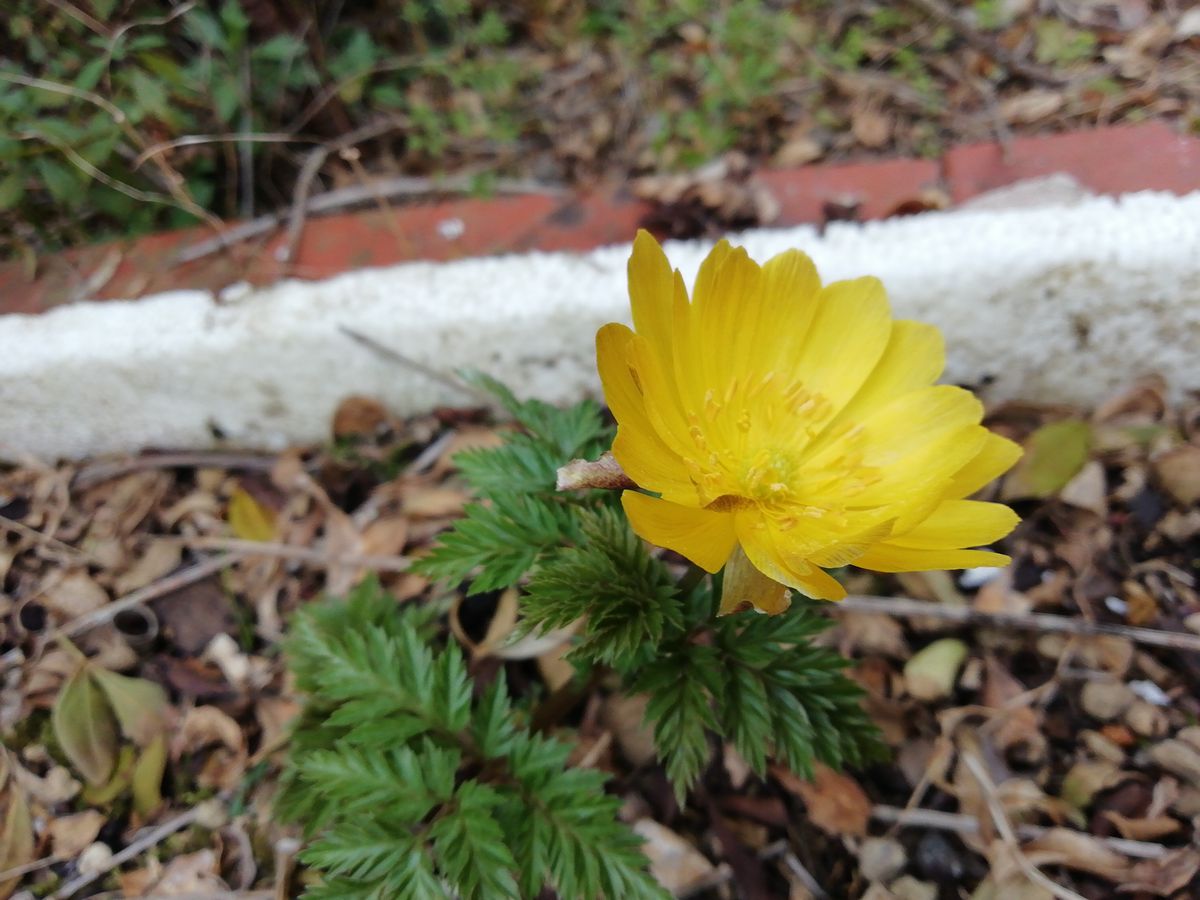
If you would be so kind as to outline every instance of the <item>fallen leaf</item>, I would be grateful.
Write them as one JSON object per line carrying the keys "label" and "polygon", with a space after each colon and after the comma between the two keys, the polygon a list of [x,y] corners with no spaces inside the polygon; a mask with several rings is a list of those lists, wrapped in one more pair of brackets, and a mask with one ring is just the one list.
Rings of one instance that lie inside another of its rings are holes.
{"label": "fallen leaf", "polygon": [[999,111],[1003,119],[1011,124],[1032,124],[1052,116],[1066,105],[1066,97],[1062,92],[1048,89],[1036,89],[1007,98],[1000,103]]}
{"label": "fallen leaf", "polygon": [[277,534],[276,513],[261,503],[248,491],[239,485],[230,496],[227,515],[230,528],[235,536],[240,539],[261,542],[268,542],[275,539]]}
{"label": "fallen leaf", "polygon": [[1154,471],[1163,488],[1182,506],[1190,506],[1200,502],[1200,448],[1188,443],[1156,455],[1152,461]]}
{"label": "fallen leaf", "polygon": [[641,818],[633,824],[633,830],[643,839],[642,850],[650,860],[650,871],[654,878],[667,890],[676,895],[682,894],[711,878],[716,870],[715,866],[690,843],[671,830],[650,818]]}
{"label": "fallen leaf", "polygon": [[886,145],[891,140],[893,125],[891,117],[881,111],[876,105],[867,103],[855,107],[851,112],[851,130],[854,137],[862,146],[872,149],[877,149]]}
{"label": "fallen leaf", "polygon": [[164,732],[166,711],[168,703],[166,694],[160,685],[144,679],[125,676],[94,666],[90,666],[91,675],[106,697],[124,735],[139,746],[144,747]]}
{"label": "fallen leaf", "polygon": [[108,781],[115,765],[118,742],[116,719],[103,693],[94,681],[88,666],[82,666],[63,686],[52,710],[51,722],[56,739],[69,760],[91,785],[102,785]]}
{"label": "fallen leaf", "polygon": [[41,598],[44,605],[64,619],[72,619],[94,611],[108,604],[109,600],[108,593],[83,569],[67,573],[44,590]]}
{"label": "fallen leaf", "polygon": [[[34,837],[32,821],[24,791],[13,776],[8,753],[0,747],[0,872],[32,862],[34,850]],[[12,894],[21,879],[17,877],[0,883],[0,900],[4,900]]]}
{"label": "fallen leaf", "polygon": [[865,836],[870,817],[871,802],[859,784],[847,774],[838,772],[819,762],[814,768],[814,778],[810,781],[802,780],[781,766],[772,766],[771,773],[786,789],[800,797],[806,805],[809,819],[822,830],[833,836]]}
{"label": "fallen leaf", "polygon": [[374,436],[388,423],[389,417],[387,411],[377,400],[370,397],[353,395],[341,400],[335,412],[332,423],[332,431],[334,438],[362,437],[367,438]]}
{"label": "fallen leaf", "polygon": [[949,696],[954,688],[958,673],[968,653],[967,645],[956,638],[944,638],[930,644],[912,656],[904,665],[904,677],[908,693],[916,699],[929,702],[939,700]]}
{"label": "fallen leaf", "polygon": [[644,719],[649,696],[643,694],[633,695],[612,694],[605,698],[601,712],[601,720],[606,728],[612,731],[624,756],[634,766],[648,765],[656,759],[657,755],[652,729]]}
{"label": "fallen leaf", "polygon": [[1046,498],[1055,495],[1086,465],[1091,443],[1091,429],[1087,423],[1079,420],[1069,419],[1044,425],[1032,434],[1026,443],[1024,454],[1004,480],[1001,492],[1002,499]]}
{"label": "fallen leaf", "polygon": [[1106,810],[1101,814],[1115,826],[1122,837],[1132,840],[1155,842],[1166,836],[1173,834],[1181,829],[1182,823],[1178,820],[1169,816],[1134,818],[1127,817],[1113,810]]}
{"label": "fallen leaf", "polygon": [[177,542],[165,540],[154,540],[147,543],[145,551],[136,559],[133,565],[114,580],[113,587],[116,592],[121,595],[129,593],[153,582],[173,571],[180,565],[183,547]]}
{"label": "fallen leaf", "polygon": [[86,847],[95,841],[107,818],[98,810],[90,809],[79,813],[53,818],[46,827],[51,841],[51,852],[56,856],[67,858],[76,856]]}
{"label": "fallen leaf", "polygon": [[802,166],[820,158],[824,153],[824,149],[819,141],[805,133],[801,133],[787,139],[772,157],[772,166],[788,168]]}
{"label": "fallen leaf", "polygon": [[1103,464],[1096,460],[1091,460],[1063,487],[1059,494],[1059,499],[1063,502],[1094,513],[1102,519],[1108,515],[1107,488]]}
{"label": "fallen leaf", "polygon": [[162,804],[161,786],[167,759],[167,745],[165,735],[160,734],[145,748],[139,757],[132,773],[131,783],[134,809],[143,821],[149,818]]}

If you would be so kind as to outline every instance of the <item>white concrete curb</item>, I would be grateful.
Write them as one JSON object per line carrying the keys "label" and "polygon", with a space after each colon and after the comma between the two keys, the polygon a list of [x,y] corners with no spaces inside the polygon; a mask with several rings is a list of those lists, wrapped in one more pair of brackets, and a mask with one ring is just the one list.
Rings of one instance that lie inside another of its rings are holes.
{"label": "white concrete curb", "polygon": [[[582,254],[535,254],[358,271],[321,282],[293,282],[216,301],[205,293],[181,290],[134,301],[71,305],[41,315],[0,317],[0,457],[72,457],[150,447],[195,448],[215,445],[219,433],[232,445],[267,448],[323,440],[338,401],[353,392],[376,396],[401,415],[464,400],[447,388],[360,345],[341,332],[347,326],[441,372],[469,366],[487,371],[525,394],[563,402],[597,390],[592,337],[600,323],[628,317],[624,274],[627,245]],[[932,322],[944,329],[949,353],[948,380],[977,384],[991,379],[986,396],[1092,403],[1139,374],[1161,372],[1177,394],[1200,385],[1200,193],[1179,196],[1145,193],[1043,208],[936,213],[869,224],[747,232],[740,240],[758,260],[795,245],[812,254],[826,281],[871,273],[884,279],[897,315]],[[682,241],[668,246],[668,254],[690,280],[708,245]]]}

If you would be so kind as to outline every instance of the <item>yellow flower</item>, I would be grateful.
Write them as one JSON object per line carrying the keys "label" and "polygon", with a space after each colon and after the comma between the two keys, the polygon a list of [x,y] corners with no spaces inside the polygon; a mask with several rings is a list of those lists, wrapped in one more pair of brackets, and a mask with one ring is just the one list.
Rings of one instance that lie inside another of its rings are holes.
{"label": "yellow flower", "polygon": [[935,326],[893,319],[882,283],[871,277],[822,285],[811,259],[797,251],[784,252],[760,267],[741,249],[720,241],[702,264],[690,300],[685,285],[651,235],[641,231],[634,244],[628,270],[634,329],[609,323],[597,333],[598,368],[608,403],[619,426],[612,453],[635,483],[660,497],[626,490],[622,503],[635,532],[651,543],[674,550],[711,573],[727,565],[721,614],[752,605],[768,614],[788,606],[786,587],[818,599],[840,600],[846,592],[824,569],[851,564],[885,573],[1006,564],[1005,555],[967,548],[991,543],[1010,532],[1019,519],[1004,505],[963,499],[1009,468],[1021,454],[1019,446],[983,428],[981,403],[967,390],[934,383],[944,368],[943,340]]}

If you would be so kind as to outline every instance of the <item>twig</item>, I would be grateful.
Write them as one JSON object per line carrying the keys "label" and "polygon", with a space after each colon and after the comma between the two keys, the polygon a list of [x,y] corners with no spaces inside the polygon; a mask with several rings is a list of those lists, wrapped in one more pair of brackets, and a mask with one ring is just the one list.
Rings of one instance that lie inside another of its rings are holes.
{"label": "twig", "polygon": [[186,135],[170,140],[158,142],[146,148],[131,161],[131,167],[136,170],[147,161],[165,152],[178,148],[216,143],[233,143],[240,142],[263,143],[316,143],[319,139],[278,132],[254,133],[237,133],[231,133]]}
{"label": "twig", "polygon": [[[207,812],[206,803],[197,805],[147,832],[113,855],[103,868],[97,871],[82,875],[68,882],[52,895],[50,900],[66,900],[74,894],[114,869],[158,844],[175,833],[193,824]],[[218,799],[227,799],[224,794],[218,795]]]}
{"label": "twig", "polygon": [[108,480],[144,470],[166,468],[210,468],[269,472],[277,464],[278,458],[274,456],[223,452],[190,452],[153,454],[118,460],[104,460],[89,464],[75,474],[72,485],[75,490],[86,489]]}
{"label": "twig", "polygon": [[66,861],[69,857],[51,855],[41,859],[0,871],[0,883],[44,869],[56,864]]}
{"label": "twig", "polygon": [[1056,884],[1043,873],[1022,850],[1017,836],[1005,810],[997,798],[996,787],[977,755],[973,753],[961,753],[960,758],[975,779],[983,794],[989,815],[1002,840],[1013,856],[1019,868],[1030,882],[1041,887],[1059,900],[1087,900],[1083,896],[1068,888]]}
{"label": "twig", "polygon": [[[396,176],[377,180],[368,186],[354,185],[322,193],[308,199],[305,205],[306,214],[312,214],[339,209],[374,200],[378,197],[420,196],[463,193],[473,189],[470,176],[453,176],[441,179]],[[234,244],[266,233],[277,227],[286,217],[280,213],[272,213],[223,230],[216,237],[185,247],[173,259],[176,264],[194,261],[225,249]],[[559,194],[563,189],[527,179],[500,179],[490,185],[497,194]]]}
{"label": "twig", "polygon": [[908,0],[912,4],[927,14],[945,22],[968,44],[995,61],[1011,72],[1032,80],[1059,88],[1069,83],[1068,79],[1045,67],[1023,60],[971,26],[952,9],[940,0]]}
{"label": "twig", "polygon": [[815,878],[803,865],[795,853],[788,850],[782,857],[784,864],[789,871],[803,886],[815,900],[829,900],[830,896]]}
{"label": "twig", "polygon": [[486,393],[463,381],[410,358],[370,337],[344,325],[340,325],[338,329],[352,339],[388,360],[413,370],[457,392],[464,393],[490,407],[494,404],[494,399]]}
{"label": "twig", "polygon": [[95,563],[97,558],[78,548],[72,546],[54,537],[6,516],[0,514],[0,529],[9,530],[35,541],[40,545],[50,546],[78,560],[84,560]]}
{"label": "twig", "polygon": [[72,637],[111,621],[114,617],[123,611],[145,603],[203,579],[220,571],[234,561],[234,556],[229,553],[205,559],[193,565],[136,590],[115,601],[83,615],[77,617],[49,634],[48,638]]}
{"label": "twig", "polygon": [[966,606],[953,606],[911,599],[853,595],[822,608],[834,613],[838,611],[890,615],[900,617],[927,617],[961,624],[1093,636],[1111,636],[1120,637],[1142,644],[1200,653],[1200,635],[1099,622],[1042,613],[995,613],[979,611]]}
{"label": "twig", "polygon": [[[881,823],[933,829],[968,835],[980,832],[979,822],[973,817],[962,814],[944,812],[920,808],[908,810],[894,806],[878,805],[871,810],[871,817]],[[1146,859],[1161,859],[1169,852],[1164,846],[1154,843],[1111,837],[1093,838],[1113,850],[1133,858]],[[1022,840],[1032,840],[1042,836],[1052,829],[1020,823],[1016,828],[1016,833]]]}
{"label": "twig", "polygon": [[308,154],[297,177],[292,208],[289,219],[286,241],[280,257],[280,262],[289,263],[293,260],[308,211],[308,204],[312,182],[330,153],[348,148],[358,143],[378,137],[407,124],[407,117],[392,116],[365,125],[339,137],[336,141],[317,147]]}
{"label": "twig", "polygon": [[189,536],[166,535],[156,537],[160,540],[178,541],[193,549],[222,550],[241,557],[262,556],[315,564],[322,566],[338,566],[359,567],[382,572],[404,572],[410,568],[411,562],[407,557],[393,556],[361,556],[329,553],[318,549],[278,543],[212,536]]}
{"label": "twig", "polygon": [[291,895],[291,884],[297,861],[297,854],[301,848],[301,842],[294,837],[285,837],[277,840],[274,847],[275,859],[275,887],[271,895],[276,900],[287,900]]}

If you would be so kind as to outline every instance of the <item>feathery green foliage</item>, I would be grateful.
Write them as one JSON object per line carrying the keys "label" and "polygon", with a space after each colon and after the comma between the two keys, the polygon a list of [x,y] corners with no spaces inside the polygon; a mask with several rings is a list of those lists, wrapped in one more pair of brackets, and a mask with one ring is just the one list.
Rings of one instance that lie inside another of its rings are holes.
{"label": "feathery green foliage", "polygon": [[343,601],[330,601],[305,609],[295,621],[287,649],[299,688],[309,696],[297,729],[276,809],[281,818],[302,823],[311,841],[301,858],[324,873],[325,883],[308,893],[313,897],[484,898],[535,896],[546,886],[569,897],[664,897],[647,873],[638,838],[617,820],[618,799],[605,793],[602,772],[566,768],[569,746],[534,734],[519,723],[501,677],[476,702],[461,653],[453,645],[433,650],[428,610],[409,607],[399,610],[372,580]]}
{"label": "feathery green foliage", "polygon": [[521,606],[524,632],[559,629],[579,621],[570,659],[581,665],[607,665],[621,674],[626,689],[648,694],[647,721],[653,724],[657,751],[682,801],[711,759],[714,735],[732,742],[760,776],[771,757],[808,776],[816,760],[832,766],[859,765],[880,755],[883,747],[861,704],[862,691],[842,673],[846,661],[834,651],[812,646],[812,639],[828,625],[813,603],[797,599],[789,613],[770,618],[751,612],[714,619],[719,602],[720,577],[681,585],[665,562],[651,555],[613,503],[615,492],[554,493],[555,470],[576,456],[594,458],[612,442],[593,403],[562,411],[535,401],[521,402],[497,382],[476,375],[474,384],[495,394],[524,430],[511,433],[501,447],[471,451],[456,457],[462,473],[486,503],[473,505],[418,569],[426,575],[457,583],[475,572],[471,593],[525,582]]}
{"label": "feathery green foliage", "polygon": [[598,456],[611,442],[611,429],[604,424],[599,406],[589,400],[563,411],[538,400],[520,401],[494,379],[475,373],[466,376],[474,385],[493,394],[524,430],[510,432],[501,447],[467,450],[455,456],[455,463],[481,502],[468,505],[464,516],[440,541],[431,554],[417,561],[414,567],[418,573],[453,584],[474,576],[467,592],[474,594],[506,587],[516,583],[547,551],[582,537],[576,515],[579,505],[595,505],[595,497],[578,497],[555,493],[557,468],[572,458]]}
{"label": "feathery green foliage", "polygon": [[[511,702],[502,676],[475,697],[461,654],[454,645],[435,649],[435,613],[425,606],[396,611],[372,582],[342,603],[319,604],[298,616],[288,648],[299,688],[310,696],[297,730],[278,806],[281,816],[304,823],[311,841],[302,858],[324,873],[317,897],[534,897],[547,887],[564,897],[648,897],[662,894],[647,874],[637,838],[617,820],[617,799],[605,793],[601,772],[567,768],[568,745],[531,732]],[[526,633],[575,627],[571,660],[581,667],[609,667],[625,691],[645,693],[657,751],[681,802],[710,763],[717,739],[731,742],[761,777],[772,758],[808,777],[816,760],[832,766],[859,765],[881,754],[882,744],[861,705],[861,691],[842,671],[847,661],[812,640],[828,624],[813,602],[797,600],[788,612],[771,618],[748,612],[717,618],[722,578],[673,566],[648,550],[616,506],[614,491],[556,492],[556,469],[576,457],[596,458],[613,438],[594,403],[561,410],[535,401],[521,402],[496,382],[476,376],[475,383],[494,393],[518,425],[499,447],[462,452],[455,461],[479,499],[416,567],[421,573],[457,585],[469,579],[470,594],[522,584],[520,628]]]}
{"label": "feathery green foliage", "polygon": [[579,619],[585,619],[572,655],[577,659],[607,664],[624,671],[649,660],[668,629],[678,631],[682,625],[682,613],[673,577],[661,562],[651,557],[642,541],[633,533],[623,515],[611,509],[578,512],[580,544],[549,554],[533,575],[521,604],[529,628],[551,629],[564,627]]}

